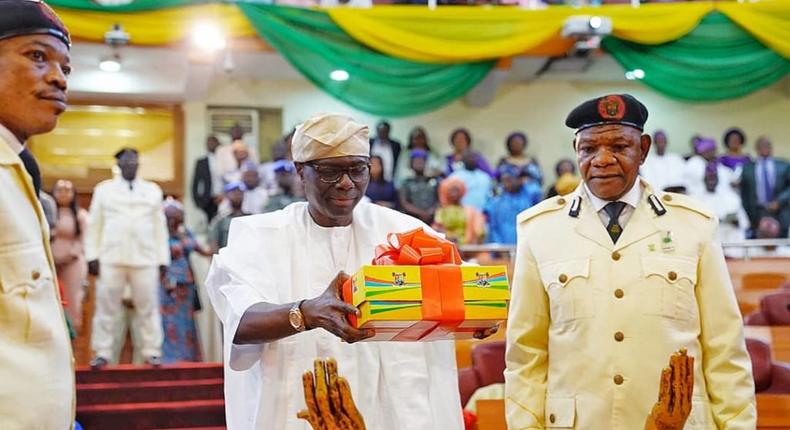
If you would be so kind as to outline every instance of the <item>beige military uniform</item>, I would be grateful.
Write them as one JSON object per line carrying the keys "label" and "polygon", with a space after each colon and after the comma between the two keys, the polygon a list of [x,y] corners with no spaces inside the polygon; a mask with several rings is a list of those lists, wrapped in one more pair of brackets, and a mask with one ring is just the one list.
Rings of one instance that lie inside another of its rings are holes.
{"label": "beige military uniform", "polygon": [[4,430],[32,430],[71,429],[74,417],[75,392],[73,358],[64,313],[56,283],[56,273],[49,243],[49,227],[34,191],[33,184],[13,146],[22,148],[13,136],[0,124],[0,334],[0,428]]}
{"label": "beige military uniform", "polygon": [[642,180],[641,198],[615,246],[582,185],[571,195],[549,199],[519,215],[517,257],[507,333],[506,410],[510,430],[550,428],[625,430],[640,430],[657,398],[660,375],[673,352],[684,347],[695,360],[695,381],[692,411],[684,429],[754,429],[756,425],[755,397],[749,357],[745,347],[741,317],[719,243],[715,240],[718,219],[684,195],[656,192]]}

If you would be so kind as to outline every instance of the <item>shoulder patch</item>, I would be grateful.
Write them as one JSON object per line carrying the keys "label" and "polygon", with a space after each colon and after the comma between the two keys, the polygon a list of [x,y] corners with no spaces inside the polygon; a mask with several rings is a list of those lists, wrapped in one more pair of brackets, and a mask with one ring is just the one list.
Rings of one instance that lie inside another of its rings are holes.
{"label": "shoulder patch", "polygon": [[517,217],[517,223],[519,224],[525,222],[543,214],[556,211],[562,209],[568,205],[572,199],[571,196],[558,196],[543,200],[543,201],[538,204],[520,213]]}
{"label": "shoulder patch", "polygon": [[714,214],[704,205],[696,200],[686,195],[682,194],[667,192],[663,192],[660,197],[661,202],[666,206],[683,208],[697,213],[709,219],[715,218]]}

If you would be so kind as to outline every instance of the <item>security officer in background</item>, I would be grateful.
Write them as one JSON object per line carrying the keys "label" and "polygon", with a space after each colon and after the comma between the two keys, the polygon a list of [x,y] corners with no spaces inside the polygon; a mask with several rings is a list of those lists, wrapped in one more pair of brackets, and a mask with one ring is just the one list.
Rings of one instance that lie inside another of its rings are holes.
{"label": "security officer in background", "polygon": [[41,181],[37,164],[31,154],[24,146],[29,137],[49,132],[56,126],[57,117],[66,110],[67,77],[70,71],[70,39],[68,31],[52,10],[42,2],[26,0],[0,0],[0,426],[3,430],[68,429],[73,426],[75,395],[73,357],[64,312],[56,283],[56,274],[50,246],[49,227],[38,198]]}
{"label": "security officer in background", "polygon": [[655,401],[663,367],[672,353],[684,347],[695,359],[692,410],[685,429],[754,429],[756,425],[755,393],[749,357],[745,345],[741,317],[716,232],[719,221],[698,203],[683,195],[660,192],[638,177],[638,169],[648,155],[651,144],[650,136],[641,133],[648,114],[644,105],[628,94],[604,96],[584,102],[570,113],[565,124],[575,130],[574,146],[583,181],[571,195],[546,200],[518,216],[518,245],[507,334],[506,407],[508,426],[511,430],[553,428],[631,430],[642,429]]}

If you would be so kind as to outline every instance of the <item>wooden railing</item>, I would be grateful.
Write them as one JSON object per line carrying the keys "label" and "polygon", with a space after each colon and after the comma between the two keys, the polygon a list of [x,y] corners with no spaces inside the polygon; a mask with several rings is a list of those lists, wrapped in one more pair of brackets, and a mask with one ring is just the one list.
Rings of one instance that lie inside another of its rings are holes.
{"label": "wooden railing", "polygon": [[[762,394],[757,394],[757,411],[758,415],[757,430],[765,429],[766,430],[790,429],[790,395]],[[479,400],[477,403],[478,419],[476,430],[507,430],[505,417],[504,400]]]}

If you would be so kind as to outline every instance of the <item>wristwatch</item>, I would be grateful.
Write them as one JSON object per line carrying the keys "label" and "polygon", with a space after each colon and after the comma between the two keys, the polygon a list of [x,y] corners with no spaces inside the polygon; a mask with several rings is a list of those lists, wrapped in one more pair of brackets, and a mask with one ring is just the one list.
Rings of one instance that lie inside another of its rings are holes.
{"label": "wristwatch", "polygon": [[292,307],[289,312],[289,321],[291,325],[297,332],[301,332],[305,330],[305,324],[303,315],[300,308],[302,304],[305,300],[302,300],[295,303]]}

